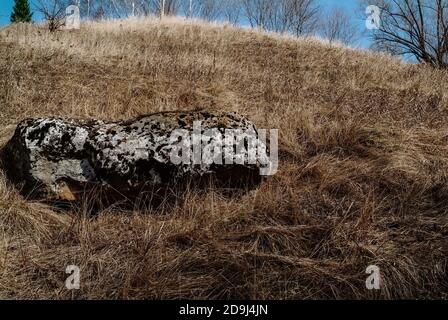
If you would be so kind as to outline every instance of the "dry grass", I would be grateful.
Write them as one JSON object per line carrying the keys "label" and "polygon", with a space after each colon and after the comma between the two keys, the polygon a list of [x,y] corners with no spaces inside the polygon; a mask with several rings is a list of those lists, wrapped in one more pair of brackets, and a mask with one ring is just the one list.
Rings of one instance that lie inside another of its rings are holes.
{"label": "dry grass", "polygon": [[[27,201],[0,176],[0,298],[270,298],[285,299],[348,298],[448,298],[448,133],[448,73],[424,67],[405,64],[389,57],[322,43],[315,39],[296,39],[221,25],[167,18],[162,22],[155,20],[135,20],[84,24],[79,31],[62,31],[50,36],[42,27],[19,25],[0,30],[0,146],[6,142],[18,121],[27,116],[57,115],[82,118],[121,119],[155,111],[202,108],[237,111],[246,115],[261,128],[278,128],[280,135],[280,162],[278,174],[268,179],[259,189],[236,198],[226,198],[213,190],[206,192],[191,191],[157,209],[136,205],[133,211],[106,208],[97,217],[90,217],[88,201],[62,213],[45,204]],[[65,266],[75,264],[81,267],[81,291],[65,290]],[[378,292],[365,289],[366,266],[377,264],[382,272],[382,288]]]}

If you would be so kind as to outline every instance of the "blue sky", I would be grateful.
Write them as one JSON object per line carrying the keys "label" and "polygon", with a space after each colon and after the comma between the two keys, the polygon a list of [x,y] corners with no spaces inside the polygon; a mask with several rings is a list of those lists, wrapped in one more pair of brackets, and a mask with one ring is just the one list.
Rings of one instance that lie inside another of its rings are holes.
{"label": "blue sky", "polygon": [[[322,7],[330,9],[335,6],[345,8],[349,13],[353,13],[353,18],[356,24],[359,25],[360,30],[364,30],[364,20],[361,19],[357,11],[358,9],[358,0],[320,0]],[[9,24],[10,15],[12,10],[14,0],[0,0],[0,26],[4,25]],[[368,46],[369,42],[367,38],[362,38],[360,41],[360,45],[364,47]],[[36,13],[34,17],[36,20]],[[30,1],[31,4],[33,1]]]}
{"label": "blue sky", "polygon": [[3,25],[9,23],[9,16],[11,12],[13,0],[0,0],[0,25]]}

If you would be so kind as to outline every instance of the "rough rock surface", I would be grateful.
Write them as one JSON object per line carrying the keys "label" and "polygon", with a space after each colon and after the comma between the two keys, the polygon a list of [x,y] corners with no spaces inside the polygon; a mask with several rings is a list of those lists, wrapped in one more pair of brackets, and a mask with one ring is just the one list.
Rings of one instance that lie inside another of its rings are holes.
{"label": "rough rock surface", "polygon": [[262,181],[259,170],[266,159],[259,159],[253,164],[244,163],[236,164],[217,164],[211,161],[201,161],[201,163],[173,163],[170,157],[174,144],[181,140],[173,141],[172,131],[182,129],[185,134],[192,132],[196,120],[201,122],[202,133],[208,129],[214,130],[218,133],[224,133],[226,129],[258,130],[249,120],[234,113],[198,112],[165,112],[140,117],[131,121],[105,123],[100,121],[86,121],[70,119],[52,118],[27,119],[18,124],[14,135],[2,151],[2,162],[8,176],[13,182],[23,185],[23,191],[49,199],[74,200],[80,199],[86,190],[99,186],[102,191],[119,193],[128,197],[137,196],[140,192],[157,188],[173,186],[187,179],[196,181],[206,177],[213,177],[224,185],[233,185],[237,182],[254,185]]}

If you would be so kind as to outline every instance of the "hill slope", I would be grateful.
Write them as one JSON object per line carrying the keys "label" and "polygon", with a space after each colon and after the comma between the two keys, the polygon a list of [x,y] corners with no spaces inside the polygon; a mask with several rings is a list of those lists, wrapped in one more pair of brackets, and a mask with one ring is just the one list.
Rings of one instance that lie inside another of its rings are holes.
{"label": "hill slope", "polygon": [[[448,298],[448,224],[448,138],[447,131],[448,73],[419,66],[407,65],[389,57],[325,44],[313,39],[296,39],[236,28],[168,18],[162,22],[155,20],[133,20],[85,24],[79,31],[61,31],[51,36],[40,26],[17,25],[0,30],[0,146],[9,139],[18,121],[25,117],[50,115],[115,120],[157,111],[200,108],[237,111],[247,116],[261,128],[278,128],[280,137],[280,162],[278,174],[269,178],[259,189],[239,197],[227,198],[215,190],[183,194],[176,203],[168,203],[156,209],[137,204],[129,212],[109,207],[92,219],[88,202],[61,212],[51,206],[26,200],[11,187],[0,172],[0,298],[263,298],[296,299],[333,298]],[[64,289],[65,269],[70,263],[81,267],[81,290],[75,292]],[[370,264],[380,267],[382,278],[381,291],[370,291],[365,288],[366,269]]]}

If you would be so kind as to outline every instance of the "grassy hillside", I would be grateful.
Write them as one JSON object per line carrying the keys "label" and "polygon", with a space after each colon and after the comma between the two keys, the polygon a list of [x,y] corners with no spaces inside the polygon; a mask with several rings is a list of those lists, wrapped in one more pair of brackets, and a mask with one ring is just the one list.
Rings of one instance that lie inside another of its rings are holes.
{"label": "grassy hillside", "polygon": [[[191,190],[173,202],[154,209],[136,202],[134,210],[106,208],[97,216],[91,217],[89,203],[75,204],[72,209],[60,212],[50,205],[25,200],[5,179],[0,169],[0,298],[268,298],[291,299],[341,298],[448,298],[448,72],[403,63],[390,57],[322,43],[314,39],[297,39],[225,26],[167,18],[162,23],[158,20],[134,20],[85,24],[77,31],[61,31],[51,35],[39,26],[16,25],[0,30],[0,147],[10,138],[18,121],[28,116],[66,116],[79,118],[124,119],[155,111],[205,109],[237,111],[253,120],[259,128],[279,128],[280,156],[279,171],[256,190],[239,197],[227,198],[215,190],[204,192]],[[81,269],[81,291],[69,291],[64,287],[66,265],[77,264]],[[381,291],[368,291],[365,286],[368,265],[379,265],[382,276]]]}

